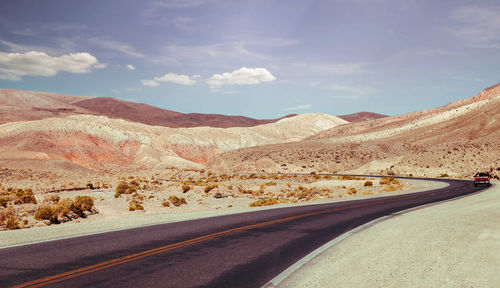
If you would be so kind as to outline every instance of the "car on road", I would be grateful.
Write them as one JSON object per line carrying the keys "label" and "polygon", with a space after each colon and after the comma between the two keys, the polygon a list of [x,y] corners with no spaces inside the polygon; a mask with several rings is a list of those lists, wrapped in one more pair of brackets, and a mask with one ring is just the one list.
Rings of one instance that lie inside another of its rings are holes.
{"label": "car on road", "polygon": [[474,186],[476,186],[480,184],[485,184],[489,186],[490,184],[490,175],[487,173],[483,173],[479,172],[474,175]]}

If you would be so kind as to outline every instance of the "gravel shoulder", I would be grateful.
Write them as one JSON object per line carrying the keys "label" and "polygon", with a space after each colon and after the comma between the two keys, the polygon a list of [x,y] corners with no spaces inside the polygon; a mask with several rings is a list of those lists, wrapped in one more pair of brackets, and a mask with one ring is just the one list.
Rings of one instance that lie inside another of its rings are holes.
{"label": "gravel shoulder", "polygon": [[375,224],[338,243],[308,262],[283,281],[278,287],[500,287],[500,186],[498,182],[493,187],[481,193],[412,211]]}
{"label": "gravel shoulder", "polygon": [[[448,185],[442,182],[413,180],[404,180],[405,185],[403,190],[392,192],[386,192],[382,194],[365,195],[361,195],[345,198],[324,199],[292,204],[291,203],[260,207],[251,207],[241,208],[242,206],[230,208],[221,205],[222,209],[209,209],[193,211],[184,211],[180,209],[175,211],[150,215],[129,215],[125,212],[119,215],[114,215],[103,217],[99,214],[74,222],[70,222],[58,225],[45,226],[26,229],[5,231],[0,232],[0,248],[15,245],[20,245],[63,238],[74,237],[91,234],[126,229],[148,225],[182,221],[210,217],[241,213],[284,207],[325,203],[371,198],[417,192],[444,187]],[[332,185],[339,183],[332,181]]]}

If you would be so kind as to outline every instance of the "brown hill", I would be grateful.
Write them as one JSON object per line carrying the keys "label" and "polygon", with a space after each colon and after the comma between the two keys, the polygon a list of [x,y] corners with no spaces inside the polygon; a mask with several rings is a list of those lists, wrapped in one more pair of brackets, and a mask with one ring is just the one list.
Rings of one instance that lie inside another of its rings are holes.
{"label": "brown hill", "polygon": [[337,116],[338,117],[352,123],[358,122],[362,122],[364,121],[377,119],[389,117],[389,116],[381,114],[369,112],[360,112],[356,113]]}
{"label": "brown hill", "polygon": [[500,176],[500,85],[495,85],[470,98],[451,103],[442,107],[396,116],[337,126],[298,142],[240,149],[221,154],[213,158],[208,165],[214,169],[255,171],[263,168],[257,164],[265,159],[268,171],[328,171],[429,176],[448,175],[467,178],[477,171],[487,171]]}
{"label": "brown hill", "polygon": [[290,114],[278,119],[266,119],[262,120],[241,116],[231,116],[215,114],[207,114],[195,113],[185,114],[160,108],[145,104],[125,101],[113,98],[103,97],[94,98],[90,97],[67,95],[51,93],[6,89],[0,89],[0,124],[15,121],[39,120],[54,117],[64,117],[83,114],[94,115],[103,115],[111,118],[120,119],[151,125],[175,128],[182,128],[206,126],[223,128],[236,127],[249,127],[276,122],[282,119],[295,116],[298,114]]}
{"label": "brown hill", "polygon": [[112,118],[118,118],[149,125],[170,127],[175,128],[183,128],[207,126],[212,127],[226,128],[233,127],[250,127],[264,124],[273,123],[284,118],[296,116],[298,114],[291,114],[278,119],[259,120],[242,116],[231,116],[215,114],[205,114],[195,113],[185,114],[168,110],[145,104],[124,101],[113,98],[101,97],[96,98],[92,98],[73,103],[73,105],[80,107],[99,115],[103,115]]}

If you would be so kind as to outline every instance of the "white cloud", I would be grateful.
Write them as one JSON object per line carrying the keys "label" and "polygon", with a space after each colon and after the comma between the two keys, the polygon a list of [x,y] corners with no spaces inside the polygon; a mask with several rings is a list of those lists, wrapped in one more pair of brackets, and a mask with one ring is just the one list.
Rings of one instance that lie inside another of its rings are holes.
{"label": "white cloud", "polygon": [[129,64],[127,64],[126,67],[126,69],[131,71],[135,70],[135,67],[133,65]]}
{"label": "white cloud", "polygon": [[451,18],[455,20],[459,23],[459,26],[446,30],[472,47],[489,48],[500,48],[500,6],[474,6],[463,6],[458,8],[453,11]]}
{"label": "white cloud", "polygon": [[95,64],[94,67],[96,69],[103,69],[107,67],[109,65],[106,63],[97,63],[99,64]]}
{"label": "white cloud", "polygon": [[186,76],[188,75],[183,75],[172,73],[168,73],[161,77],[156,77],[155,76],[154,81],[161,82],[168,82],[177,84],[190,86],[196,84],[196,82],[195,78],[198,78],[199,75],[195,75],[192,77]]}
{"label": "white cloud", "polygon": [[151,86],[149,87],[159,86],[159,83],[155,82],[157,81],[151,80],[141,80],[142,84],[145,86]]}
{"label": "white cloud", "polygon": [[22,76],[39,76],[50,77],[55,75],[59,72],[82,73],[89,73],[92,68],[103,68],[101,63],[99,63],[96,57],[86,52],[66,54],[58,57],[52,57],[42,52],[33,51],[25,53],[8,53],[0,52],[0,78],[8,80],[17,81],[21,80]]}
{"label": "white cloud", "polygon": [[301,104],[303,105],[299,105],[295,106],[282,109],[284,111],[291,111],[306,110],[310,109],[312,106],[311,104]]}
{"label": "white cloud", "polygon": [[258,84],[262,82],[268,82],[276,80],[276,77],[271,74],[267,69],[263,68],[248,68],[244,67],[229,73],[214,74],[207,80],[207,84],[212,88],[214,88],[225,85],[251,85]]}

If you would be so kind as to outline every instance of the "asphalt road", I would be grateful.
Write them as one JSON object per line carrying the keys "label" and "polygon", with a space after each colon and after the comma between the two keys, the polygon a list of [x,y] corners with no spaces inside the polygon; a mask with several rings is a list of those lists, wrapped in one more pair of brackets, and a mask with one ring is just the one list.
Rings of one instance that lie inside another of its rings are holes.
{"label": "asphalt road", "polygon": [[8,248],[0,249],[0,287],[85,287],[260,287],[307,254],[345,232],[377,218],[409,208],[477,192],[485,187],[475,187],[471,181],[441,180],[450,183],[449,187],[423,192],[393,196],[333,203],[275,209],[144,227]]}

